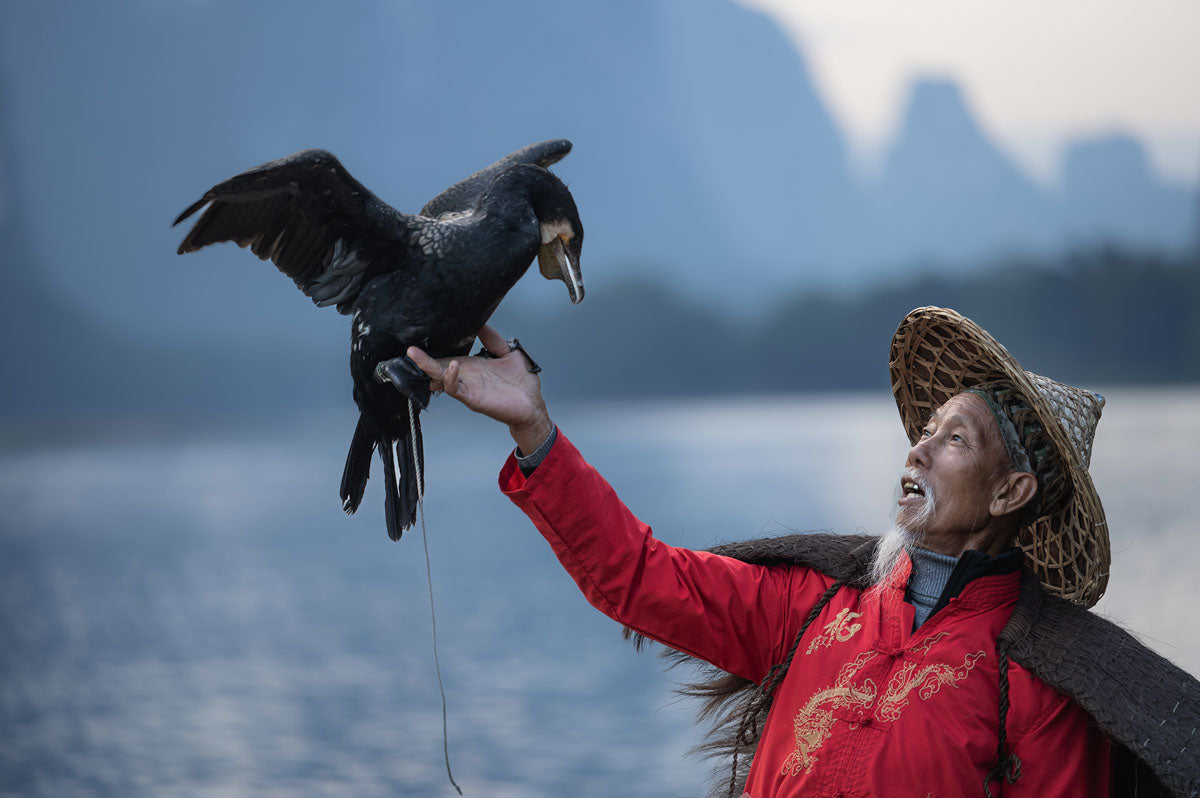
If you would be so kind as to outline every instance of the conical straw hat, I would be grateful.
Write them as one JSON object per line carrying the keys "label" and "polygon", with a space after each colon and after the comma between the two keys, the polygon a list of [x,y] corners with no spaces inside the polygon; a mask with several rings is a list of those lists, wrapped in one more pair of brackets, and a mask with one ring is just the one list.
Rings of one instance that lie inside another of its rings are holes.
{"label": "conical straw hat", "polygon": [[924,307],[912,310],[900,324],[891,343],[890,364],[892,388],[909,441],[915,444],[933,411],[956,394],[982,383],[1005,379],[1010,382],[1036,416],[1065,468],[1068,496],[1020,529],[1018,541],[1027,562],[1049,592],[1086,607],[1093,606],[1104,592],[1109,577],[1110,547],[1104,512],[1088,470],[1093,437],[1105,399],[1100,396],[1023,370],[1005,348],[976,324],[950,308]]}

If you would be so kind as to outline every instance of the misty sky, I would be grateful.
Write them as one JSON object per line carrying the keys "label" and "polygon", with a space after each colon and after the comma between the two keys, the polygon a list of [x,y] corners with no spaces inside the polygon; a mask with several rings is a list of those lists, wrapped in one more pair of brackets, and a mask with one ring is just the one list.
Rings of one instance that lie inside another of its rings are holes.
{"label": "misty sky", "polygon": [[746,5],[768,11],[801,43],[816,81],[856,147],[858,159],[869,169],[895,124],[909,79],[918,74],[948,74],[959,80],[985,126],[1020,159],[1027,170],[1043,181],[1052,182],[1059,147],[1069,137],[1122,130],[1134,133],[1147,145],[1156,170],[1175,181],[1193,183],[1200,173],[1200,4],[1193,0],[1005,0],[856,0],[850,3],[821,0],[739,0]]}

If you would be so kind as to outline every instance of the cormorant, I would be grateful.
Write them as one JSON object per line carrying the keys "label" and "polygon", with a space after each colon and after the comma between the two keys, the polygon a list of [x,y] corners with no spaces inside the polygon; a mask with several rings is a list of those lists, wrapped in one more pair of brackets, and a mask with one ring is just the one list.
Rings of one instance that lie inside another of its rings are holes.
{"label": "cormorant", "polygon": [[[175,225],[209,205],[177,249],[181,255],[217,242],[232,241],[271,261],[320,307],[335,305],[341,314],[352,314],[351,374],[360,417],[349,448],[340,489],[344,511],[354,513],[363,498],[373,452],[378,448],[385,470],[385,512],[389,537],[395,541],[415,520],[418,491],[417,457],[423,475],[423,449],[418,414],[429,402],[429,379],[403,354],[413,344],[435,357],[468,355],[476,334],[536,256],[544,278],[563,280],[574,304],[584,298],[580,259],[583,231],[574,200],[565,185],[546,168],[570,152],[570,141],[552,140],[524,147],[441,192],[416,215],[402,214],[379,199],[352,177],[330,152],[313,148],[258,166],[213,187],[175,219]],[[393,450],[399,459],[399,490]]]}

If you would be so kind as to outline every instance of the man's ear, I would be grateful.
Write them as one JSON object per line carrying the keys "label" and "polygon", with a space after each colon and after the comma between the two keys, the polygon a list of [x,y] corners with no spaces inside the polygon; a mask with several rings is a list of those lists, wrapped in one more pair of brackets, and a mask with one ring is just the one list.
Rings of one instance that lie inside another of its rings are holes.
{"label": "man's ear", "polygon": [[1037,492],[1038,486],[1036,477],[1032,474],[1013,470],[997,481],[989,511],[992,516],[1001,517],[1020,510],[1032,500]]}

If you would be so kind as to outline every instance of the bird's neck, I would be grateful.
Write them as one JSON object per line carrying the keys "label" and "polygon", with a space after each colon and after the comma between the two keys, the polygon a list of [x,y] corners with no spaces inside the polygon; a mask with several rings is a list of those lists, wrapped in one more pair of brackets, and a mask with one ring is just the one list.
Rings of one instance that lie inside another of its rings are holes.
{"label": "bird's neck", "polygon": [[528,207],[536,209],[540,199],[551,193],[556,180],[548,171],[529,164],[520,164],[507,169],[495,178],[481,198],[480,207],[491,211],[501,207]]}

